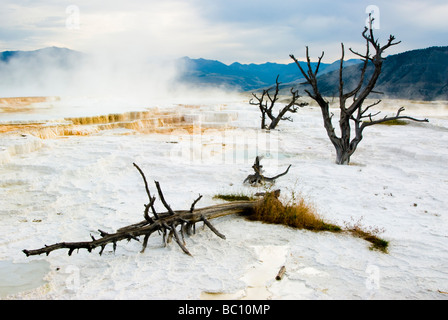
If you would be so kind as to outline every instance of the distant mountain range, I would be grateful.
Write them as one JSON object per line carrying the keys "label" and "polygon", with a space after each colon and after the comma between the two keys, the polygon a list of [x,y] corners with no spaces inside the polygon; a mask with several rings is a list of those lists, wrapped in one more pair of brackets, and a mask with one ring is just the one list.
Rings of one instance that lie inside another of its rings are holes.
{"label": "distant mountain range", "polygon": [[[184,58],[179,59],[178,63],[182,65],[184,71],[180,77],[181,81],[188,82],[196,85],[209,86],[221,86],[245,91],[254,90],[275,84],[276,77],[279,75],[279,82],[284,83],[292,83],[304,79],[297,66],[294,62],[287,64],[281,64],[268,62],[263,64],[242,64],[237,62],[227,65],[221,62],[214,60]],[[339,61],[332,64],[321,63],[319,70],[321,74],[333,71],[339,66]],[[346,61],[346,66],[358,64],[359,60],[354,59]],[[318,63],[311,63],[314,69]],[[306,66],[305,61],[301,65]]]}
{"label": "distant mountain range", "polygon": [[84,60],[85,56],[83,53],[64,48],[52,47],[30,51],[8,51],[0,52],[0,97],[10,96],[35,96],[58,95],[60,91],[72,85],[74,72]]}
{"label": "distant mountain range", "polygon": [[[375,87],[375,91],[383,92],[379,95],[371,95],[371,97],[386,98],[395,98],[417,100],[448,100],[448,47],[432,47],[428,48],[409,51],[387,57],[383,64],[382,72]],[[318,80],[320,92],[324,95],[329,96],[338,96],[339,75],[339,71],[332,71],[320,76]],[[358,84],[360,77],[362,65],[357,65],[347,66],[343,71],[343,79],[346,92],[353,88]],[[309,86],[297,83],[293,86],[302,91]],[[373,66],[369,66],[366,73],[366,79],[372,72]]]}
{"label": "distant mountain range", "polygon": [[[32,51],[6,51],[0,52],[0,63],[8,63],[18,61],[23,64],[26,61],[30,63],[35,62],[46,64],[53,67],[68,68],[73,67],[83,59],[84,55],[83,53],[65,48],[53,47],[49,47],[45,48]],[[42,68],[47,66],[41,65]]]}
{"label": "distant mountain range", "polygon": [[[383,70],[378,82],[376,90],[384,93],[383,97],[423,100],[448,100],[448,46],[444,47],[434,47],[409,51],[394,55],[388,56],[383,65]],[[294,87],[302,91],[306,88],[304,79],[295,63],[285,64],[270,63],[258,64],[243,64],[236,62],[228,65],[215,60],[183,58],[178,59],[176,63],[182,71],[176,80],[197,86],[216,86],[250,92],[273,85],[277,76],[285,89]],[[45,69],[58,70],[64,70],[65,74],[61,81],[68,80],[71,71],[84,62],[87,55],[80,52],[64,48],[51,47],[33,51],[8,51],[0,52],[0,96],[4,85],[12,79],[17,80],[24,68],[34,72],[27,72],[28,81],[45,81],[41,71]],[[330,64],[326,63],[321,63],[318,80],[321,92],[328,96],[338,96],[339,61]],[[347,89],[356,84],[358,80],[361,67],[360,60],[349,60],[344,62],[344,82]]]}

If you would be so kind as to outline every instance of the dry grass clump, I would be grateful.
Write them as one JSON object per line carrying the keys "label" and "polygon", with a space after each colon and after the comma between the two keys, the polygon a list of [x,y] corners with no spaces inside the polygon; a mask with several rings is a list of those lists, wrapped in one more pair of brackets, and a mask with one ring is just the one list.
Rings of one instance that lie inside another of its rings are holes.
{"label": "dry grass clump", "polygon": [[285,205],[279,200],[275,193],[267,193],[257,206],[255,208],[254,213],[247,218],[253,220],[262,221],[267,223],[280,224],[295,228],[317,231],[332,231],[334,232],[341,231],[340,227],[323,221],[316,212],[316,210],[312,205],[307,203],[302,197],[295,199],[295,197]]}
{"label": "dry grass clump", "polygon": [[382,252],[387,253],[388,242],[378,237],[378,234],[385,231],[375,227],[364,227],[361,222],[362,218],[355,222],[345,223],[345,228],[324,221],[318,214],[316,208],[302,197],[292,193],[292,199],[287,201],[282,202],[279,198],[279,191],[265,192],[263,198],[256,198],[239,193],[216,195],[214,198],[222,199],[228,201],[238,201],[243,200],[258,201],[254,209],[249,213],[245,214],[246,218],[250,220],[283,225],[299,229],[304,229],[314,231],[344,232],[363,239],[371,243],[370,250],[378,250]]}
{"label": "dry grass clump", "polygon": [[389,242],[378,237],[378,234],[385,231],[376,227],[370,227],[368,228],[361,225],[362,217],[358,221],[350,223],[346,223],[346,230],[353,235],[361,238],[371,243],[370,250],[378,250],[387,253],[387,250]]}

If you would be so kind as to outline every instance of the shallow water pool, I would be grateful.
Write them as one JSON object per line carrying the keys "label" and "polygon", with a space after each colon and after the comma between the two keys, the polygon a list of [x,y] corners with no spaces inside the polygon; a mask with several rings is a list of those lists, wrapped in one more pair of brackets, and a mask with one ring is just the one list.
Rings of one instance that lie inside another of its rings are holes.
{"label": "shallow water pool", "polygon": [[10,261],[0,261],[0,298],[4,298],[9,295],[40,287],[46,283],[44,279],[45,275],[50,271],[50,264],[44,260],[35,260],[28,263],[14,263]]}

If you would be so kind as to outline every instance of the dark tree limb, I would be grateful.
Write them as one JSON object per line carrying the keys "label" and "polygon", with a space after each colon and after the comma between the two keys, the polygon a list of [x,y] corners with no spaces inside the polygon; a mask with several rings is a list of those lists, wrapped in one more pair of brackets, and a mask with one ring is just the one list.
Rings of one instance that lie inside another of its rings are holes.
{"label": "dark tree limb", "polygon": [[139,167],[139,166],[134,163],[133,164],[137,169],[141,175],[143,179],[145,185],[145,189],[149,199],[149,204],[145,206],[144,216],[147,221],[152,222],[154,221],[150,218],[148,213],[149,209],[150,208],[151,208],[153,213],[157,220],[158,216],[154,207],[154,205],[153,207],[156,198],[151,196],[146,178],[143,172]]}
{"label": "dark tree limb", "polygon": [[202,197],[202,195],[199,195],[199,196],[192,204],[190,208],[190,209],[191,214],[194,210],[194,208],[196,204]]}
{"label": "dark tree limb", "polygon": [[[417,122],[428,122],[428,119],[419,119],[408,116],[400,116],[401,112],[405,110],[405,108],[404,107],[400,107],[396,115],[391,117],[389,116],[385,116],[385,117],[381,119],[373,120],[371,116],[369,114],[369,117],[370,121],[364,121],[361,126],[361,127],[365,127],[385,122],[395,120],[405,119],[410,120]],[[379,111],[376,115],[380,113]]]}
{"label": "dark tree limb", "polygon": [[170,226],[170,228],[172,232],[174,235],[175,239],[177,243],[181,248],[184,252],[185,253],[191,256],[192,256],[191,254],[185,246],[183,242],[180,241],[178,234],[176,230],[175,226]]}
{"label": "dark tree limb", "polygon": [[[185,254],[192,255],[185,246],[184,235],[184,228],[190,235],[191,228],[195,229],[196,223],[202,222],[206,225],[219,237],[225,239],[225,236],[216,230],[209,220],[230,214],[245,213],[254,209],[258,201],[238,201],[227,203],[196,209],[195,206],[202,197],[201,195],[193,202],[189,210],[179,210],[173,211],[164,199],[159,183],[156,183],[160,198],[168,211],[154,215],[154,217],[149,217],[148,208],[153,206],[153,201],[149,191],[143,171],[135,164],[134,165],[144,177],[146,191],[150,200],[150,204],[145,206],[144,220],[140,222],[120,228],[114,233],[108,233],[102,230],[98,230],[100,237],[97,239],[91,235],[91,241],[73,242],[62,242],[50,245],[46,245],[40,249],[28,250],[26,249],[22,251],[28,256],[44,254],[48,255],[53,251],[63,249],[68,249],[69,256],[76,250],[85,249],[89,252],[100,247],[100,256],[107,245],[112,244],[115,253],[117,242],[124,240],[134,240],[139,241],[139,237],[144,236],[141,252],[143,253],[147,247],[149,236],[155,232],[162,232],[163,240],[165,244],[167,239],[166,235],[168,231]],[[181,237],[179,237],[177,228],[180,226]]]}
{"label": "dark tree limb", "polygon": [[172,215],[176,214],[174,212],[168,204],[165,199],[159,183],[158,181],[154,181],[159,195],[159,197],[161,201],[164,206],[168,211],[171,215]]}
{"label": "dark tree limb", "polygon": [[259,107],[261,114],[261,129],[266,129],[266,111],[268,107],[267,106],[267,102],[265,102],[265,100],[266,90],[263,90],[262,95],[263,96],[259,97],[254,93],[251,93],[258,102],[254,102],[252,98],[249,102],[249,104],[253,105],[257,105]]}
{"label": "dark tree limb", "polygon": [[201,219],[207,227],[209,227],[212,232],[213,232],[219,237],[223,239],[226,239],[225,235],[224,235],[217,230],[206,218],[205,216],[202,216]]}

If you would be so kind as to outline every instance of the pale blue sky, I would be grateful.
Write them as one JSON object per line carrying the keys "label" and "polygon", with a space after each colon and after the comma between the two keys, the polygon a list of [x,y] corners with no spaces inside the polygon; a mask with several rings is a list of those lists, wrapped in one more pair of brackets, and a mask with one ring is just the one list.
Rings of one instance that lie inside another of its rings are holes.
{"label": "pale blue sky", "polygon": [[317,57],[324,49],[326,62],[332,62],[340,57],[340,43],[344,42],[346,47],[363,50],[364,44],[361,34],[367,17],[366,8],[370,5],[376,5],[379,29],[375,31],[380,40],[386,41],[390,33],[403,42],[390,50],[389,54],[437,45],[441,46],[448,45],[448,2],[444,0],[417,1],[411,0],[384,1],[344,0],[337,1],[323,0],[306,1],[300,0],[162,0],[114,0],[104,1],[82,0],[67,1],[55,0],[2,0],[0,7],[0,51],[11,50],[32,50],[49,46],[58,46],[86,52],[95,51],[126,55],[133,51],[132,57],[175,58],[185,56],[220,60],[224,62],[261,63],[268,61],[289,64],[291,53],[303,59],[305,46],[309,46],[312,57]]}

